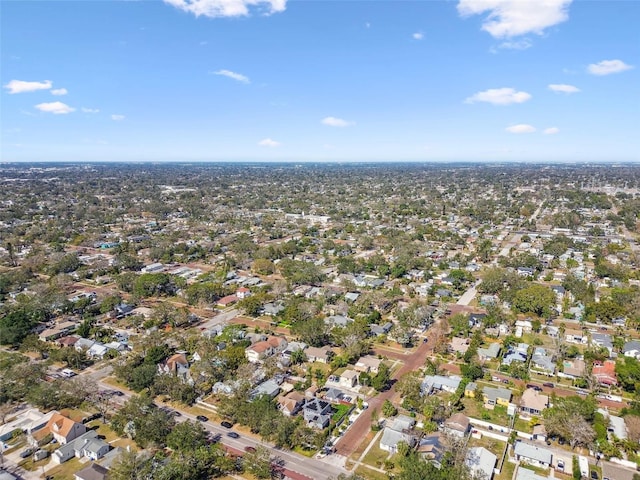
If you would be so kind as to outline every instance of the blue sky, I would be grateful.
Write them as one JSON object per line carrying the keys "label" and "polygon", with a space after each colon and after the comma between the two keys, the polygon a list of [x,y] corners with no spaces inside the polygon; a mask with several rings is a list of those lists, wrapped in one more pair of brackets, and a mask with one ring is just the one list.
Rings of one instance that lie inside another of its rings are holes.
{"label": "blue sky", "polygon": [[232,0],[98,1],[1,1],[1,161],[15,161],[617,161],[640,161],[640,1],[539,0],[379,1]]}

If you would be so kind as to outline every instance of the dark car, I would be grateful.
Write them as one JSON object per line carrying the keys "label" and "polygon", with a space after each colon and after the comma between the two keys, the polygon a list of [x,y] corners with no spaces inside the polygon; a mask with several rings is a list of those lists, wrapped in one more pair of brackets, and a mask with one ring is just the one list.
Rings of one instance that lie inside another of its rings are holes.
{"label": "dark car", "polygon": [[118,396],[124,396],[124,393],[123,392],[118,390],[114,390],[112,394]]}
{"label": "dark car", "polygon": [[591,479],[594,480],[599,480],[599,476],[597,471],[593,470],[591,470],[590,475]]}
{"label": "dark car", "polygon": [[197,420],[198,420],[202,422],[207,422],[209,420],[208,417],[207,417],[203,415],[198,415],[196,416]]}
{"label": "dark car", "polygon": [[550,388],[554,388],[554,384],[550,382],[546,382],[542,384],[544,385],[542,386]]}
{"label": "dark car", "polygon": [[34,453],[34,449],[32,448],[28,448],[26,449],[20,453],[20,457],[22,458],[26,458],[33,454]]}
{"label": "dark car", "polygon": [[252,446],[247,446],[243,448],[245,452],[254,453],[256,452],[256,448],[255,448]]}
{"label": "dark car", "polygon": [[241,436],[237,433],[232,431],[230,432],[228,432],[227,435],[228,437],[236,439],[240,437]]}
{"label": "dark car", "polygon": [[222,421],[221,424],[222,427],[229,429],[233,427],[233,424],[230,422],[226,421]]}

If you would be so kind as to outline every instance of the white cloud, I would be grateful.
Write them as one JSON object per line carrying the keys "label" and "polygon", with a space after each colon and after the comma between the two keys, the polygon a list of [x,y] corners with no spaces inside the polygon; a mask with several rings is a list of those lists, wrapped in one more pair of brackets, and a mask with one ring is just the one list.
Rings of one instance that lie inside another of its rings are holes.
{"label": "white cloud", "polygon": [[424,38],[424,34],[420,32],[417,32],[412,34],[413,39],[418,40],[422,40]]}
{"label": "white cloud", "polygon": [[348,121],[343,119],[330,116],[321,120],[321,124],[333,127],[346,127],[355,125],[355,122]]}
{"label": "white cloud", "polygon": [[53,89],[49,92],[52,92],[50,93],[56,96],[61,96],[66,95],[68,94],[68,90],[65,88],[60,88],[58,89]]}
{"label": "white cloud", "polygon": [[117,114],[112,114],[111,117],[112,120],[117,121],[121,121],[125,119],[126,118],[125,115]]}
{"label": "white cloud", "polygon": [[547,135],[551,135],[559,133],[559,128],[555,127],[550,127],[543,130],[543,134]]}
{"label": "white cloud", "polygon": [[516,124],[518,125],[513,125],[506,128],[505,130],[510,133],[519,134],[528,133],[532,133],[536,131],[536,128],[530,125],[526,124]]}
{"label": "white cloud", "polygon": [[486,31],[495,38],[508,38],[533,33],[541,35],[545,29],[566,21],[568,17],[568,8],[573,0],[460,0],[457,7],[459,14],[464,17],[487,13],[481,29]]}
{"label": "white cloud", "polygon": [[196,17],[203,16],[212,18],[223,17],[233,17],[246,16],[250,14],[250,8],[256,8],[262,13],[268,15],[286,10],[286,0],[163,0],[168,4],[189,13],[193,13]]}
{"label": "white cloud", "polygon": [[506,41],[499,44],[498,47],[500,49],[523,50],[530,48],[533,45],[530,39],[526,38],[521,39],[513,41]]}
{"label": "white cloud", "polygon": [[512,88],[500,88],[498,89],[491,89],[476,93],[465,100],[465,103],[487,102],[496,105],[508,105],[516,103],[522,103],[527,101],[532,98],[528,92],[518,91]]}
{"label": "white cloud", "polygon": [[222,69],[211,73],[215,74],[213,75],[218,75],[227,77],[233,79],[242,83],[248,84],[251,82],[250,81],[248,77],[239,73],[224,69]]}
{"label": "white cloud", "polygon": [[623,61],[617,59],[613,60],[604,60],[598,63],[594,64],[590,64],[587,69],[590,74],[602,76],[625,71],[634,68],[633,66],[625,64]]}
{"label": "white cloud", "polygon": [[41,90],[47,90],[52,88],[52,83],[49,79],[42,82],[33,82],[16,80],[12,80],[5,85],[4,84],[4,88],[9,90],[8,93],[13,94],[29,92]]}
{"label": "white cloud", "polygon": [[278,147],[282,144],[281,143],[270,138],[266,138],[258,142],[259,147],[260,146],[272,148]]}
{"label": "white cloud", "polygon": [[81,111],[84,113],[99,113],[100,110],[99,109],[95,109],[83,107],[82,106]]}
{"label": "white cloud", "polygon": [[576,93],[580,92],[580,89],[572,85],[564,84],[551,84],[547,86],[551,90],[558,93],[564,93],[569,94]]}
{"label": "white cloud", "polygon": [[57,101],[58,102],[42,103],[35,105],[35,108],[43,112],[57,114],[67,114],[75,111],[75,108],[69,106],[61,102]]}

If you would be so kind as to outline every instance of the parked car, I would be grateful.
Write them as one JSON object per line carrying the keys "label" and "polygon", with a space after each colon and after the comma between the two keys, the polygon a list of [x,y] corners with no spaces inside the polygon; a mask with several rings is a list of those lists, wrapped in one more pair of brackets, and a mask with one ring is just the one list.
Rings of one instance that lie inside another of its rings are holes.
{"label": "parked car", "polygon": [[228,437],[236,439],[240,437],[240,435],[238,433],[231,431],[227,433],[227,435]]}
{"label": "parked car", "polygon": [[245,452],[254,453],[256,452],[256,448],[255,448],[252,446],[247,446],[243,448]]}
{"label": "parked car", "polygon": [[542,384],[544,385],[542,386],[550,388],[554,388],[554,384],[550,382],[546,382]]}
{"label": "parked car", "polygon": [[20,457],[22,458],[26,458],[30,456],[34,453],[34,449],[32,448],[28,448],[26,449],[20,453]]}
{"label": "parked car", "polygon": [[233,427],[233,424],[230,422],[226,421],[222,421],[221,424],[222,427],[229,429]]}
{"label": "parked car", "polygon": [[590,478],[593,480],[599,480],[599,476],[597,471],[593,470],[591,470],[590,474]]}
{"label": "parked car", "polygon": [[202,422],[207,422],[209,420],[208,417],[207,417],[203,415],[198,415],[196,416],[197,420],[198,420]]}

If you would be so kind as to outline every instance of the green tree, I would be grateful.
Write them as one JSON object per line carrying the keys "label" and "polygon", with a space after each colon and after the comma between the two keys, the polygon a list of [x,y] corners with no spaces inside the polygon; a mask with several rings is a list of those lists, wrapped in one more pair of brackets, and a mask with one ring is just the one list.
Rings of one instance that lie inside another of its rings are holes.
{"label": "green tree", "polygon": [[398,412],[396,408],[389,400],[385,400],[382,406],[382,414],[387,418],[395,416]]}
{"label": "green tree", "polygon": [[542,317],[548,317],[551,313],[552,308],[555,304],[556,298],[555,294],[549,287],[538,284],[532,284],[532,285],[516,292],[513,302],[513,307],[518,311],[524,313],[532,313]]}
{"label": "green tree", "polygon": [[194,451],[198,448],[206,445],[207,437],[207,432],[201,424],[187,420],[187,421],[176,424],[168,435],[166,442],[168,447],[182,454]]}

